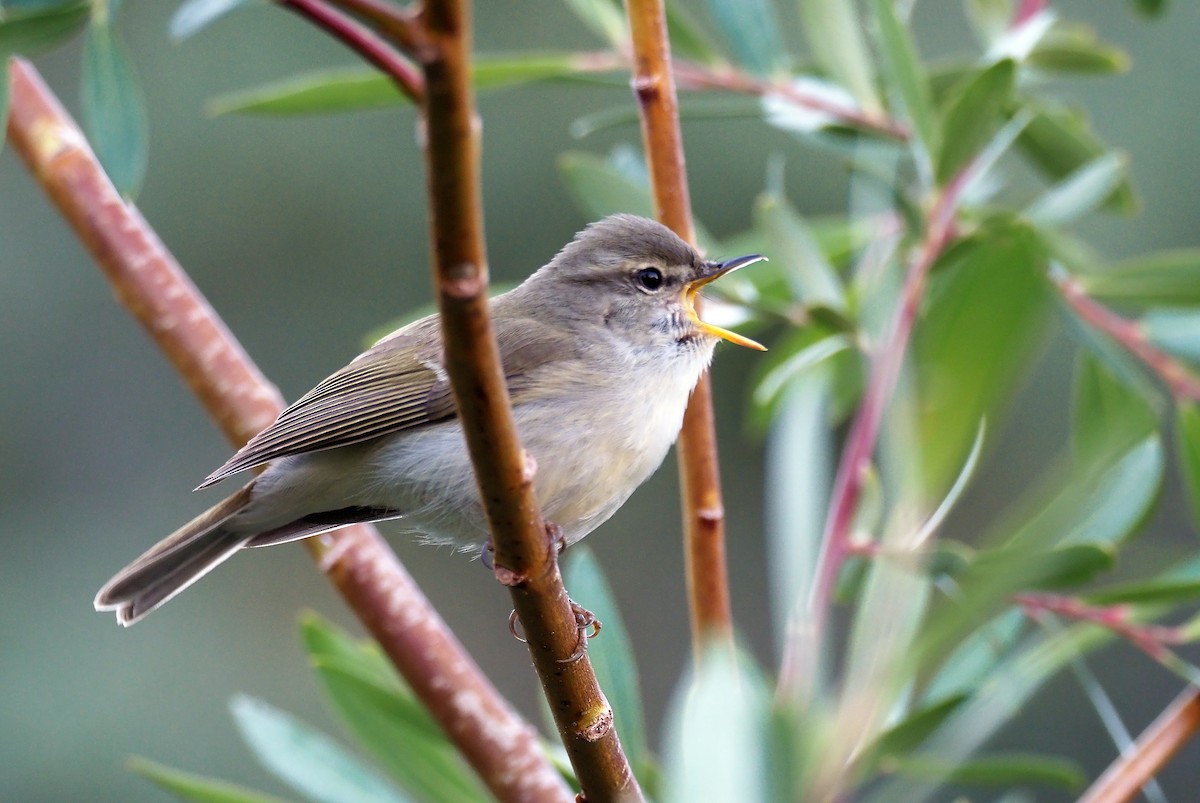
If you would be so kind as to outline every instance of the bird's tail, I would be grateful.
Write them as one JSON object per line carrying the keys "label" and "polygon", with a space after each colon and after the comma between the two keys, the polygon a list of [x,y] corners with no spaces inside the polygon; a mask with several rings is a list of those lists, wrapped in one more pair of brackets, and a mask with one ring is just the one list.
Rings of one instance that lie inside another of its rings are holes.
{"label": "bird's tail", "polygon": [[105,584],[97,594],[94,604],[97,611],[114,610],[119,624],[126,626],[132,625],[189,586],[244,546],[255,534],[231,531],[227,526],[228,521],[250,501],[249,485],[203,513],[154,546],[123,569]]}

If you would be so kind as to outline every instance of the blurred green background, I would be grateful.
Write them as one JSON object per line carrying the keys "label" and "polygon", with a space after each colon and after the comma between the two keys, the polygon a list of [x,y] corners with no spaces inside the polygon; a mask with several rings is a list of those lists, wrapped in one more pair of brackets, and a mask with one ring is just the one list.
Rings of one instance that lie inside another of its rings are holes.
{"label": "blurred green background", "polygon": [[[159,800],[165,796],[122,768],[129,753],[282,791],[245,753],[225,707],[233,693],[247,691],[336,733],[296,644],[296,614],[307,606],[354,627],[299,546],[247,552],[129,632],[91,610],[92,593],[114,570],[221,495],[188,493],[230,450],[148,339],[117,305],[101,276],[8,149],[0,157],[0,532],[4,540],[0,572],[0,801]],[[430,299],[423,174],[409,109],[294,120],[206,117],[206,98],[315,66],[352,63],[350,55],[289,14],[267,7],[237,13],[184,44],[170,42],[165,28],[176,3],[130,2],[122,26],[143,80],[150,114],[151,162],[138,205],[248,350],[291,400],[359,351],[364,333]],[[1139,218],[1090,220],[1085,233],[1108,256],[1197,243],[1200,81],[1200,6],[1179,1],[1157,22],[1136,18],[1128,3],[1056,2],[1064,17],[1086,20],[1134,56],[1134,69],[1122,78],[1060,83],[1061,92],[1087,106],[1102,137],[1129,151],[1145,208]],[[580,115],[627,101],[626,89],[554,85],[483,96],[485,197],[490,260],[495,281],[520,281],[584,224],[556,176],[555,157],[569,148],[601,153],[639,137],[633,126],[572,140],[568,125]],[[653,730],[688,654],[675,476],[670,463],[589,542],[608,572],[637,648]],[[685,132],[696,215],[719,237],[745,229],[772,156],[785,157],[789,196],[807,214],[841,213],[846,209],[846,178],[837,158],[753,121],[691,122]],[[745,384],[758,356],[724,347],[715,368],[735,613],[746,641],[769,667],[772,663],[762,526],[762,445],[743,437]],[[402,559],[481,664],[530,717],[539,717],[526,651],[506,631],[507,596],[475,560],[393,538]],[[1066,437],[1069,347],[1060,342],[1047,353],[955,522],[962,529],[993,513],[1062,448]],[[1041,693],[1022,726],[1000,737],[1015,746],[1053,748],[1081,757],[1093,776],[1113,754],[1076,685],[1063,678]],[[481,2],[476,34],[478,51],[597,46],[559,2]],[[1128,648],[1116,647],[1097,660],[1103,677],[1136,732],[1176,693],[1179,681]],[[918,33],[926,56],[962,51],[970,42],[956,2],[918,4]],[[1195,548],[1174,478],[1140,548],[1146,554]],[[51,85],[76,112],[79,53],[78,43],[36,60]],[[1200,778],[1200,750],[1193,745],[1167,770],[1165,788],[1191,800]]]}

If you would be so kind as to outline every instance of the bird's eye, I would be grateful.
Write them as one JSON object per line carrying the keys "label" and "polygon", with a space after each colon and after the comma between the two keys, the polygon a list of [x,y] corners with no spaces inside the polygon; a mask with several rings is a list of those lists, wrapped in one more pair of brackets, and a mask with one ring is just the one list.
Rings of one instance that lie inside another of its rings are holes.
{"label": "bird's eye", "polygon": [[640,287],[648,291],[656,291],[662,287],[664,280],[663,274],[659,269],[652,267],[643,267],[638,270],[635,275],[635,280]]}

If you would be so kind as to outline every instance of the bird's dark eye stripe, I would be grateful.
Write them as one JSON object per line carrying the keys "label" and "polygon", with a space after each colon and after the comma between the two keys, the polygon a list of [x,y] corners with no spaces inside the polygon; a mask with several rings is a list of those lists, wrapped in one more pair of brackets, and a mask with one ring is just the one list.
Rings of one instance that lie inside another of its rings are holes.
{"label": "bird's dark eye stripe", "polygon": [[659,269],[652,267],[641,267],[635,274],[635,280],[639,286],[648,291],[654,291],[660,289],[665,281],[662,273]]}

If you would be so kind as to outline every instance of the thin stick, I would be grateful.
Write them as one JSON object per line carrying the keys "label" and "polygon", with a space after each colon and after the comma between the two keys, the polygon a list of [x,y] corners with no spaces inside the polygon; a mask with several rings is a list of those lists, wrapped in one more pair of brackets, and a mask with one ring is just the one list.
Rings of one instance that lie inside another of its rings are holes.
{"label": "thin stick", "polygon": [[493,538],[496,577],[508,585],[551,710],[586,799],[592,802],[642,799],[612,724],[612,711],[601,692],[581,641],[583,635],[559,573],[556,541],[542,520],[532,488],[536,465],[520,448],[489,312],[480,187],[480,130],[470,80],[471,22],[467,0],[433,0],[426,4],[422,20],[428,45],[420,54],[426,85],[423,142],[426,153],[435,281],[444,337],[445,361]]}
{"label": "thin stick", "polygon": [[1135,799],[1142,789],[1200,729],[1200,689],[1189,687],[1143,732],[1129,750],[1114,762],[1079,799],[1078,803],[1126,803]]}
{"label": "thin stick", "polygon": [[1140,325],[1113,312],[1087,295],[1077,280],[1070,278],[1060,278],[1055,281],[1064,299],[1079,317],[1089,325],[1111,337],[1160,378],[1177,400],[1200,400],[1200,380],[1185,367],[1182,363],[1150,343]]}
{"label": "thin stick", "polygon": [[398,88],[415,103],[419,103],[424,91],[421,76],[407,59],[367,27],[323,0],[276,0],[280,5],[300,15],[341,41],[391,78]]}
{"label": "thin stick", "polygon": [[[693,645],[697,655],[711,639],[732,647],[732,625],[725,554],[724,510],[722,500],[710,377],[703,374],[689,401],[678,443],[684,534],[684,545]],[[658,219],[690,243],[695,241],[675,85],[671,64],[663,0],[627,0],[635,64],[633,87],[639,108],[642,132]]]}
{"label": "thin stick", "polygon": [[[32,66],[14,58],[11,69],[11,110],[8,123],[9,140],[106,275],[120,301],[148,332],[232,443],[238,446],[274,420],[283,404],[277,390],[263,377],[136,208],[124,202],[104,174],[81,133]],[[563,801],[570,795],[542,753],[535,729],[517,715],[472,660],[372,527],[356,525],[305,542],[311,554],[490,790],[502,801]]]}

